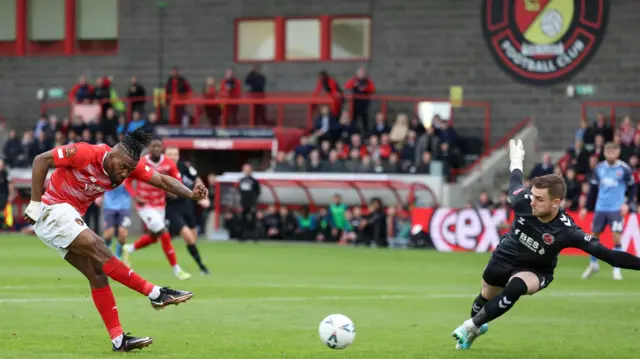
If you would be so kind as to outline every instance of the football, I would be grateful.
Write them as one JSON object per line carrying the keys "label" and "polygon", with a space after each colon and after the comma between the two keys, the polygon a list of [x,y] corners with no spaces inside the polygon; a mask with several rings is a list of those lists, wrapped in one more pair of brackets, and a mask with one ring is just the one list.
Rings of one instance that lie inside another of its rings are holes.
{"label": "football", "polygon": [[322,342],[332,349],[344,349],[353,343],[356,333],[355,326],[352,320],[346,316],[341,314],[332,314],[321,320],[319,327],[319,335]]}

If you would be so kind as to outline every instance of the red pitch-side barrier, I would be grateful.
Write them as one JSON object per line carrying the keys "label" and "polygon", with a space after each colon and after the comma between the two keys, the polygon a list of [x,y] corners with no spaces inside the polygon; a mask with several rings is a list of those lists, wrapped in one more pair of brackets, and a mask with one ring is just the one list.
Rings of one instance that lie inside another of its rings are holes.
{"label": "red pitch-side barrier", "polygon": [[[429,233],[436,249],[443,252],[460,251],[489,252],[494,250],[498,243],[501,235],[507,233],[513,220],[513,212],[502,209],[493,210],[466,208],[462,209],[440,208],[414,208],[411,213],[413,226],[420,225],[424,231]],[[630,214],[625,217],[624,228],[621,239],[623,249],[635,255],[640,255],[640,222],[637,214]],[[570,211],[568,213],[577,225],[590,234],[593,213],[589,213],[582,219],[577,212]],[[601,243],[609,248],[613,247],[612,235],[608,227],[600,237]],[[561,253],[567,255],[587,255],[579,249],[566,249]]]}

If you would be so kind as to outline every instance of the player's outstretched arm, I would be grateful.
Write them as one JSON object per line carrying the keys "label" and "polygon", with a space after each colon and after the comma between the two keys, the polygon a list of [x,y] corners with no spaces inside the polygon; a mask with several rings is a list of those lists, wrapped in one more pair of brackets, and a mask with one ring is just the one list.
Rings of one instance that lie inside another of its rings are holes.
{"label": "player's outstretched arm", "polygon": [[180,197],[197,200],[200,200],[207,197],[208,193],[207,189],[201,183],[200,185],[196,184],[193,191],[188,188],[179,180],[171,176],[164,175],[156,172],[147,182],[152,185]]}
{"label": "player's outstretched arm", "polygon": [[614,267],[636,270],[640,270],[640,258],[623,251],[615,251],[606,247],[599,242],[599,239],[587,234],[582,231],[577,231],[574,234],[572,239],[576,247],[597,258],[609,264]]}

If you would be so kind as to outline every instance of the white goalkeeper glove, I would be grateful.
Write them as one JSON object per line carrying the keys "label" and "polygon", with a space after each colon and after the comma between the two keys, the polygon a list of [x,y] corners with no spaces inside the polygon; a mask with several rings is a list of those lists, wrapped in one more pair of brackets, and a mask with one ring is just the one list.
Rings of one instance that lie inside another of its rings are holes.
{"label": "white goalkeeper glove", "polygon": [[40,217],[41,211],[41,202],[31,201],[30,202],[28,206],[25,211],[24,215],[35,222],[37,222]]}
{"label": "white goalkeeper glove", "polygon": [[509,153],[510,159],[510,171],[517,169],[523,171],[523,164],[525,152],[523,146],[521,139],[516,142],[515,140],[510,140],[510,149]]}

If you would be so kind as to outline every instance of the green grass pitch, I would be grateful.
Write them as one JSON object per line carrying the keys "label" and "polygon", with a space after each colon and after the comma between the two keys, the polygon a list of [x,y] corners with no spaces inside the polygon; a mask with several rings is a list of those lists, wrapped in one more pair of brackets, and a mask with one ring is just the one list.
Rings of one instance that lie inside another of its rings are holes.
{"label": "green grass pitch", "polygon": [[[489,333],[478,340],[470,351],[455,351],[451,331],[468,317],[471,303],[479,291],[480,276],[488,258],[486,254],[391,250],[305,245],[200,242],[203,257],[213,272],[208,278],[199,275],[181,240],[174,241],[180,263],[195,276],[190,280],[181,282],[174,278],[159,245],[133,254],[133,269],[154,283],[193,291],[196,295],[189,303],[155,312],[146,298],[112,281],[124,330],[139,336],[153,336],[154,344],[144,350],[126,354],[111,352],[110,341],[92,301],[88,286],[84,278],[35,237],[1,235],[0,242],[0,359],[114,358],[123,355],[138,359],[149,358],[227,359],[240,358],[360,358],[364,359],[417,358],[554,358],[637,358],[640,347],[637,340],[640,312],[640,275],[623,270],[624,281],[612,282],[610,266],[604,264],[599,275],[585,282],[579,277],[588,259],[584,257],[561,257],[554,282],[540,294],[521,299],[512,311],[490,324]],[[331,313],[345,314],[355,321],[357,335],[354,344],[345,350],[330,350],[318,340],[317,329],[320,319]]]}

